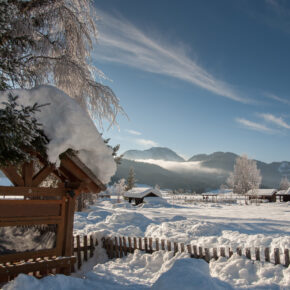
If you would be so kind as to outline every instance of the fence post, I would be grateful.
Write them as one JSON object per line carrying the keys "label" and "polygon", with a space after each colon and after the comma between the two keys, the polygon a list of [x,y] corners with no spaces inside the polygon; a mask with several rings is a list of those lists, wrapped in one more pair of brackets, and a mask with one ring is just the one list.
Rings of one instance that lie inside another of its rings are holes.
{"label": "fence post", "polygon": [[159,240],[157,237],[155,241],[156,245],[156,251],[159,251]]}
{"label": "fence post", "polygon": [[142,240],[140,236],[139,239],[139,250],[142,251]]}
{"label": "fence post", "polygon": [[251,259],[251,252],[250,248],[246,248],[246,257],[249,259]]}
{"label": "fence post", "polygon": [[119,237],[119,244],[120,258],[124,257],[123,256],[122,243],[122,239],[123,238]]}
{"label": "fence post", "polygon": [[274,251],[274,259],[275,265],[280,264],[280,253],[279,248],[275,248]]}
{"label": "fence post", "polygon": [[242,256],[242,249],[239,247],[237,247],[236,251],[239,256]]}
{"label": "fence post", "polygon": [[208,248],[205,248],[205,258],[206,262],[208,262],[209,264],[210,260],[210,253]]}
{"label": "fence post", "polygon": [[213,256],[216,261],[218,258],[217,252],[217,248],[213,248]]}
{"label": "fence post", "polygon": [[171,251],[171,242],[169,241],[167,241],[167,250],[170,251]]}
{"label": "fence post", "polygon": [[114,252],[114,246],[113,241],[110,237],[109,242],[109,246],[110,258],[113,259],[115,257]]}
{"label": "fence post", "polygon": [[90,235],[90,257],[93,257],[94,253],[94,248],[95,250],[94,244],[93,237],[94,236]]}
{"label": "fence post", "polygon": [[182,243],[180,244],[181,252],[184,252],[185,251],[184,244],[185,243]]}
{"label": "fence post", "polygon": [[197,250],[197,246],[195,245],[193,245],[193,248],[194,258],[198,258]]}
{"label": "fence post", "polygon": [[138,249],[137,248],[137,238],[135,237],[133,238],[134,242],[134,250]]}
{"label": "fence post", "polygon": [[165,250],[165,241],[163,238],[161,241],[161,248],[164,252]]}
{"label": "fence post", "polygon": [[289,249],[284,249],[285,264],[285,267],[288,267],[290,263],[289,258]]}
{"label": "fence post", "polygon": [[270,253],[269,248],[265,248],[264,252],[265,254],[265,260],[266,262],[270,262]]}
{"label": "fence post", "polygon": [[255,250],[255,255],[256,261],[260,261],[260,248],[256,247]]}
{"label": "fence post", "polygon": [[178,251],[178,245],[175,241],[174,244],[174,256]]}
{"label": "fence post", "polygon": [[84,260],[87,261],[88,260],[88,256],[87,253],[88,255],[87,240],[87,235],[86,235],[84,236],[83,237],[84,254]]}
{"label": "fence post", "polygon": [[226,248],[222,247],[220,249],[220,256],[225,257],[225,249]]}
{"label": "fence post", "polygon": [[132,252],[132,244],[131,237],[128,237],[129,251],[131,254]]}
{"label": "fence post", "polygon": [[118,240],[117,237],[114,237],[115,243],[115,248],[116,258],[119,258],[120,257],[120,253],[118,244]]}
{"label": "fence post", "polygon": [[149,250],[151,254],[153,252],[152,239],[150,236],[149,241]]}
{"label": "fence post", "polygon": [[[80,243],[80,237],[78,234],[76,238],[77,240],[77,253],[78,265],[78,269],[82,268],[81,267],[82,262],[81,259]],[[105,244],[105,241],[104,242]]]}
{"label": "fence post", "polygon": [[127,246],[126,239],[127,238],[123,237],[123,247],[124,255],[127,256]]}
{"label": "fence post", "polygon": [[187,246],[187,250],[191,257],[192,255],[192,249],[190,244],[188,245]]}
{"label": "fence post", "polygon": [[145,252],[148,253],[148,244],[147,237],[144,237],[144,242]]}

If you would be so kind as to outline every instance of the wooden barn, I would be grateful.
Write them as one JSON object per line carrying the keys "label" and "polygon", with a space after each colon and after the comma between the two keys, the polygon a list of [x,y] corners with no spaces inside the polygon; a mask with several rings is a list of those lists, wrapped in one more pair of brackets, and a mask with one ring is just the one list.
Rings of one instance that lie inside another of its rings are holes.
{"label": "wooden barn", "polygon": [[290,187],[286,190],[282,190],[278,191],[276,195],[278,200],[281,202],[289,202],[290,200]]}
{"label": "wooden barn", "polygon": [[249,190],[246,194],[246,195],[249,199],[250,200],[256,200],[254,199],[262,200],[266,200],[269,202],[276,202],[277,189],[257,189],[255,190]]}
{"label": "wooden barn", "polygon": [[149,197],[162,197],[160,192],[158,189],[152,188],[138,188],[136,187],[124,193],[124,197],[128,198],[129,202],[132,203],[132,202],[136,205],[140,204],[144,202],[144,198]]}
{"label": "wooden barn", "polygon": [[[39,155],[34,153],[34,160],[28,163],[0,168],[14,186],[0,186],[0,282],[6,282],[14,278],[20,273],[32,273],[39,278],[51,273],[57,273],[70,274],[75,262],[73,255],[73,223],[76,198],[83,193],[98,193],[106,188],[92,172],[77,156],[65,153],[61,158],[61,165],[57,168]],[[18,233],[16,238],[14,233]],[[26,240],[31,237],[31,241]]]}

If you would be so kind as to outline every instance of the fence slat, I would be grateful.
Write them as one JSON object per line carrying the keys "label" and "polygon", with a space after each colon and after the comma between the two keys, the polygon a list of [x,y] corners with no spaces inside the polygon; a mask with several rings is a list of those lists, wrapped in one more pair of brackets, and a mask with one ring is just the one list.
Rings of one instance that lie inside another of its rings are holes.
{"label": "fence slat", "polygon": [[269,248],[265,248],[264,252],[265,256],[265,260],[266,262],[270,262],[270,253]]}
{"label": "fence slat", "polygon": [[138,249],[137,248],[137,238],[135,236],[133,240],[134,240],[134,250]]}
{"label": "fence slat", "polygon": [[167,250],[170,251],[171,251],[171,241],[167,241]]}
{"label": "fence slat", "polygon": [[256,247],[255,250],[255,255],[256,261],[260,261],[260,248]]}
{"label": "fence slat", "polygon": [[163,238],[161,241],[161,248],[164,252],[165,250],[165,241]]}
{"label": "fence slat", "polygon": [[140,236],[139,239],[139,250],[142,251],[142,240]]}
{"label": "fence slat", "polygon": [[225,253],[225,249],[226,248],[222,247],[220,249],[220,256],[225,257],[226,257]]}
{"label": "fence slat", "polygon": [[178,251],[178,243],[174,242],[174,256]]}
{"label": "fence slat", "polygon": [[152,239],[150,236],[149,241],[149,250],[151,254],[153,251]]}
{"label": "fence slat", "polygon": [[181,243],[180,246],[181,252],[184,252],[185,250],[184,243]]}
{"label": "fence slat", "polygon": [[198,258],[197,250],[197,246],[195,245],[193,245],[193,250],[194,258]]}
{"label": "fence slat", "polygon": [[210,253],[208,248],[205,248],[205,259],[209,264],[210,260]]}
{"label": "fence slat", "polygon": [[115,252],[116,258],[119,258],[120,257],[120,253],[118,244],[118,240],[117,237],[114,237],[115,243]]}
{"label": "fence slat", "polygon": [[218,259],[217,248],[213,248],[213,256],[216,261]]}
{"label": "fence slat", "polygon": [[250,248],[246,248],[246,257],[249,259],[251,259],[251,249]]}
{"label": "fence slat", "polygon": [[155,241],[156,247],[156,251],[159,251],[159,240],[157,237]]}
{"label": "fence slat", "polygon": [[122,239],[123,238],[119,237],[119,248],[120,258],[124,257],[123,256],[122,243]]}
{"label": "fence slat", "polygon": [[94,247],[95,249],[94,244],[93,237],[91,234],[89,240],[90,238],[90,257],[93,257],[94,253]]}
{"label": "fence slat", "polygon": [[80,243],[80,237],[78,234],[76,238],[77,242],[77,255],[78,265],[78,269],[80,269],[82,264],[81,258]]}
{"label": "fence slat", "polygon": [[127,246],[126,239],[127,238],[123,237],[123,251],[125,256],[127,256],[128,249]]}
{"label": "fence slat", "polygon": [[132,244],[131,237],[128,237],[128,238],[129,252],[132,253]]}
{"label": "fence slat", "polygon": [[280,253],[279,248],[275,248],[274,251],[274,261],[275,265],[280,264]]}
{"label": "fence slat", "polygon": [[148,250],[148,240],[146,236],[144,239],[144,245],[145,251],[147,254]]}
{"label": "fence slat", "polygon": [[239,256],[242,256],[242,249],[239,247],[237,247],[236,251]]}
{"label": "fence slat", "polygon": [[87,245],[88,247],[87,240],[87,235],[86,235],[84,236],[83,237],[84,252],[84,260],[87,261],[88,259],[88,249]]}
{"label": "fence slat", "polygon": [[199,258],[203,258],[203,248],[200,246],[198,247],[199,251],[199,256],[198,254]]}
{"label": "fence slat", "polygon": [[289,262],[290,259],[289,258],[289,249],[284,249],[285,265],[287,268],[290,264],[290,260]]}

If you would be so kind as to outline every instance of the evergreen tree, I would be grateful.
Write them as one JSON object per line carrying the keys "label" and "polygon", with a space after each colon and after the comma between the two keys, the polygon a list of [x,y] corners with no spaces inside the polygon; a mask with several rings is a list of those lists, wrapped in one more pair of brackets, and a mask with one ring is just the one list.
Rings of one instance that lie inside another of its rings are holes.
{"label": "evergreen tree", "polygon": [[129,171],[129,174],[127,180],[127,185],[126,189],[127,191],[132,189],[134,186],[136,181],[135,178],[135,173],[133,167],[131,167]]}
{"label": "evergreen tree", "polygon": [[10,93],[8,97],[8,102],[1,102],[5,106],[0,109],[0,122],[1,126],[0,135],[0,166],[6,166],[28,161],[32,158],[30,154],[32,152],[38,152],[45,154],[48,141],[41,128],[41,124],[38,123],[34,115],[43,105],[39,105],[36,103],[32,106],[17,105],[17,100],[18,96],[12,96]]}

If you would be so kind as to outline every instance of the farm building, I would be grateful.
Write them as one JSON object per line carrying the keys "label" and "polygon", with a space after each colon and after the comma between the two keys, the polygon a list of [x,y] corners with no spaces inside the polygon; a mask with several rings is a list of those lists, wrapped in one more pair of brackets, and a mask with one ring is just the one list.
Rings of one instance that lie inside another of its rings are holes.
{"label": "farm building", "polygon": [[246,195],[249,199],[250,200],[256,199],[263,200],[267,200],[270,202],[276,202],[277,189],[258,189],[254,190],[249,190],[246,194]]}
{"label": "farm building", "polygon": [[136,187],[124,193],[124,197],[128,198],[129,202],[132,203],[132,201],[136,205],[143,203],[145,197],[162,197],[160,192],[158,189],[152,188],[138,188]]}
{"label": "farm building", "polygon": [[290,201],[290,187],[286,190],[282,190],[278,191],[276,195],[280,202],[286,202]]}

